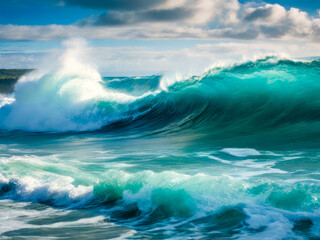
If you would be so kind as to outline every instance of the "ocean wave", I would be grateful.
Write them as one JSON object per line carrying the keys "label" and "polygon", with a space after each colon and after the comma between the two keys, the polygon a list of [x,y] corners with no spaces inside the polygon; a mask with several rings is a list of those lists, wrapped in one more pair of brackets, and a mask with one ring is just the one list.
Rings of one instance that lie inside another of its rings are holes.
{"label": "ocean wave", "polygon": [[[108,79],[104,81],[96,71],[89,66],[81,64],[77,67],[69,66],[73,61],[67,59],[58,71],[54,71],[34,77],[40,73],[30,73],[24,77],[16,87],[15,102],[9,103],[0,109],[1,120],[0,125],[1,129],[35,131],[54,131],[52,132],[99,130],[109,131],[129,128],[138,131],[169,131],[177,132],[187,129],[193,129],[207,133],[226,133],[239,134],[263,132],[269,129],[275,129],[280,132],[301,135],[307,134],[319,135],[320,105],[319,91],[320,87],[320,60],[302,61],[283,60],[271,57],[249,62],[214,68],[200,76],[196,76],[174,83],[167,87],[167,91],[161,90],[160,85],[161,79],[154,76],[150,77],[150,81],[143,81],[139,78]],[[154,86],[158,80],[158,89]]]}
{"label": "ocean wave", "polygon": [[203,174],[188,175],[170,171],[156,173],[152,171],[144,171],[133,173],[113,169],[106,171],[101,179],[93,185],[77,185],[72,177],[57,176],[35,177],[30,176],[20,177],[5,177],[0,175],[0,192],[1,198],[44,203],[58,207],[79,207],[87,205],[94,205],[118,203],[126,205],[135,204],[138,210],[144,213],[157,212],[162,214],[166,217],[178,216],[185,217],[213,212],[225,206],[249,203],[255,201],[263,201],[265,205],[280,209],[295,211],[310,212],[317,210],[320,205],[320,196],[318,190],[319,182],[314,180],[299,181],[294,183],[278,182],[263,179],[256,182],[238,179],[227,176],[216,177]]}
{"label": "ocean wave", "polygon": [[167,226],[167,221],[173,221],[180,218],[178,226],[171,225],[178,230],[188,229],[191,225],[197,227],[199,231],[203,230],[204,234],[210,234],[209,228],[217,228],[220,232],[217,236],[225,230],[240,237],[272,236],[276,231],[279,235],[279,239],[286,237],[295,236],[294,231],[302,224],[306,224],[306,231],[318,234],[318,210],[320,205],[319,186],[319,181],[300,181],[294,184],[290,183],[261,179],[256,181],[247,181],[225,176],[216,177],[203,174],[190,175],[169,171],[157,173],[150,171],[145,171],[130,173],[118,170],[108,170],[98,182],[90,186],[76,185],[71,177],[58,176],[52,181],[52,176],[42,177],[0,177],[0,198],[18,201],[28,201],[45,204],[55,207],[73,209],[98,207],[111,217],[113,221],[137,228],[150,225]]}

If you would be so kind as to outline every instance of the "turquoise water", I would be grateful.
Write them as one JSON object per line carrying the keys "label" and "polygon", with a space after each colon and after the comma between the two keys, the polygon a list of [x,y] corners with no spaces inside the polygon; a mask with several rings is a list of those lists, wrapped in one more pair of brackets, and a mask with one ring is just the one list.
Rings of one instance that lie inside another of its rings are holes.
{"label": "turquoise water", "polygon": [[14,95],[1,99],[0,118],[0,239],[80,239],[320,239],[320,157],[319,153],[320,121],[320,62],[316,60],[306,62],[266,58],[255,61],[214,68],[203,74],[180,80],[166,80],[165,76],[101,78],[93,68],[85,67],[74,71],[67,67],[45,73],[35,72],[28,74],[19,81]]}

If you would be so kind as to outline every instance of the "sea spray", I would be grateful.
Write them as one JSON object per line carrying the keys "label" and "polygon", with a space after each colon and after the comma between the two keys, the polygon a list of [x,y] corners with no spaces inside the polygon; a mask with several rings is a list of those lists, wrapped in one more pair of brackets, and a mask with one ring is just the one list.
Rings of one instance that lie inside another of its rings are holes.
{"label": "sea spray", "polygon": [[88,51],[86,44],[80,40],[66,41],[66,49],[60,57],[56,64],[47,63],[50,66],[32,72],[22,77],[17,84],[15,92],[15,102],[2,111],[2,117],[1,121],[2,128],[30,130],[33,131],[74,131],[96,129],[101,127],[114,118],[117,119],[121,118],[121,106],[118,110],[116,106],[127,104],[135,100],[137,98],[132,96],[109,89],[103,87],[101,76],[92,65],[87,62],[83,52]]}

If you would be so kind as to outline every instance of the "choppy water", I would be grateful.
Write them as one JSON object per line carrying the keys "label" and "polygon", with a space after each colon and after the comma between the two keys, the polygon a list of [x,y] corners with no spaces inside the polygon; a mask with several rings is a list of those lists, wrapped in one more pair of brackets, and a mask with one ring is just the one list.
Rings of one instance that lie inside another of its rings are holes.
{"label": "choppy water", "polygon": [[188,78],[182,81],[172,81],[160,76],[132,78],[101,78],[97,72],[90,67],[82,65],[72,68],[65,63],[55,71],[29,73],[19,81],[14,96],[3,98],[0,113],[0,239],[45,239],[49,237],[67,239],[142,239],[320,239],[320,161],[319,145],[320,129],[320,62],[316,60],[305,62],[267,58],[225,67],[216,67],[201,75]]}

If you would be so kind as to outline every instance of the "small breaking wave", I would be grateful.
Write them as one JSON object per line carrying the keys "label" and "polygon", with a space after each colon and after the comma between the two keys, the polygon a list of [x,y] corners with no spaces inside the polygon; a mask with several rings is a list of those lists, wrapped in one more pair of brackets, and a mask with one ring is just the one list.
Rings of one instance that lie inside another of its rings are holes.
{"label": "small breaking wave", "polygon": [[[170,171],[157,173],[150,171],[145,171],[134,173],[130,173],[118,170],[108,170],[100,181],[93,185],[76,185],[71,177],[56,176],[57,179],[33,177],[29,176],[20,178],[2,176],[0,182],[0,198],[41,203],[56,207],[62,207],[70,209],[89,208],[98,207],[105,210],[115,222],[120,222],[131,227],[139,228],[141,221],[144,226],[157,225],[160,229],[162,224],[167,227],[167,221],[173,221],[171,225],[179,231],[190,225],[199,227],[199,231],[208,236],[218,236],[225,231],[220,227],[225,225],[225,230],[240,237],[255,237],[272,236],[278,229],[282,229],[279,236],[284,237],[294,236],[295,228],[307,221],[308,225],[308,231],[317,231],[318,218],[317,212],[320,206],[319,186],[319,182],[303,182],[291,183],[266,181],[260,180],[256,182],[240,180],[225,176],[215,177],[204,174],[188,175]],[[223,230],[218,234],[207,230],[215,226]],[[174,219],[180,219],[178,226],[173,225]]]}

